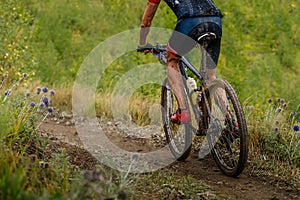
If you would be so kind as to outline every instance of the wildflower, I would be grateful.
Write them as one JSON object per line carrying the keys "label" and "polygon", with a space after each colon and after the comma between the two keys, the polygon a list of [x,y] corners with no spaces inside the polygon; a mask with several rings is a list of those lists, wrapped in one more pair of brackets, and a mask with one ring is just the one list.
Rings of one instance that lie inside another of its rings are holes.
{"label": "wildflower", "polygon": [[278,113],[282,112],[282,108],[278,108],[277,110],[277,114]]}
{"label": "wildflower", "polygon": [[39,94],[40,94],[41,90],[41,88],[39,87],[36,88],[36,93]]}
{"label": "wildflower", "polygon": [[277,98],[277,102],[280,103],[281,102],[281,98]]}
{"label": "wildflower", "polygon": [[299,126],[298,125],[294,125],[294,131],[296,131],[296,132],[300,130]]}
{"label": "wildflower", "polygon": [[28,75],[25,73],[23,73],[22,76],[24,78],[26,78]]}
{"label": "wildflower", "polygon": [[283,103],[283,107],[286,108],[287,107],[287,103]]}
{"label": "wildflower", "polygon": [[46,87],[45,87],[41,90],[45,93],[49,92],[48,91],[48,88]]}
{"label": "wildflower", "polygon": [[245,109],[248,110],[253,110],[254,108],[254,106],[245,106]]}
{"label": "wildflower", "polygon": [[275,125],[279,125],[279,121],[277,119],[275,122]]}
{"label": "wildflower", "polygon": [[26,92],[25,95],[26,99],[27,98],[30,96],[30,92]]}
{"label": "wildflower", "polygon": [[50,107],[46,110],[50,113],[52,113],[53,112],[53,108]]}
{"label": "wildflower", "polygon": [[133,161],[137,162],[140,158],[140,154],[138,153],[133,153],[131,157],[132,161]]}
{"label": "wildflower", "polygon": [[298,113],[294,111],[292,114],[292,116],[296,116],[297,114]]}
{"label": "wildflower", "polygon": [[46,105],[42,102],[40,102],[39,107],[41,109],[43,109],[45,106]]}
{"label": "wildflower", "polygon": [[11,92],[8,90],[5,92],[5,96],[9,96]]}
{"label": "wildflower", "polygon": [[3,76],[3,80],[4,79],[8,77],[8,74],[4,74]]}
{"label": "wildflower", "polygon": [[35,107],[36,106],[35,102],[32,102],[28,105],[31,107]]}
{"label": "wildflower", "polygon": [[49,105],[49,101],[48,97],[44,96],[42,99],[42,101],[47,107]]}
{"label": "wildflower", "polygon": [[55,94],[56,93],[52,90],[50,90],[50,96],[54,96]]}
{"label": "wildflower", "polygon": [[227,96],[227,99],[230,100],[230,96]]}
{"label": "wildflower", "polygon": [[274,130],[275,133],[279,131],[279,128],[277,126]]}
{"label": "wildflower", "polygon": [[269,105],[270,104],[272,103],[272,99],[270,97],[268,100]]}

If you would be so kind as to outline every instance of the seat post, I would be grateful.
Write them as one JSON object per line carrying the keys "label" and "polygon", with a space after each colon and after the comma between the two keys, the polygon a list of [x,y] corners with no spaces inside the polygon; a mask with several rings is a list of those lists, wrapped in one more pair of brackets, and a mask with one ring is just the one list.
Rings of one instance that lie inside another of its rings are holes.
{"label": "seat post", "polygon": [[199,36],[197,40],[200,45],[201,50],[202,54],[202,59],[200,69],[201,73],[203,74],[204,80],[207,80],[207,71],[206,68],[208,67],[204,65],[207,63],[207,56],[204,54],[208,53],[206,51],[207,47],[211,40],[213,40],[217,38],[216,34],[212,32],[208,32]]}

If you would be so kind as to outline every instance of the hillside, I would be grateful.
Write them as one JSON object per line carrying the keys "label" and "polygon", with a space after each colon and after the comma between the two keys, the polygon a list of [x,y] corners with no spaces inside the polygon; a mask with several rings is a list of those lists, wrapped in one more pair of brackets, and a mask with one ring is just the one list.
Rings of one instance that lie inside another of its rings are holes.
{"label": "hillside", "polygon": [[[298,83],[299,67],[300,62],[299,45],[299,16],[297,12],[300,5],[297,1],[289,2],[267,0],[263,2],[257,0],[237,1],[226,1],[216,0],[215,2],[224,14],[223,23],[223,37],[219,68],[219,75],[229,80],[234,85],[242,99],[253,105],[266,102],[268,98],[283,98],[290,102],[295,108],[300,102]],[[38,74],[43,80],[53,82],[54,79],[61,82],[73,80],[80,65],[89,52],[101,42],[121,32],[139,28],[141,18],[145,4],[135,0],[123,1],[74,1],[70,2],[66,0],[60,1],[56,0],[43,2],[32,2],[27,0],[28,7],[33,10],[35,21],[34,32],[30,43],[35,55],[39,60],[36,67]],[[162,2],[153,23],[153,27],[172,29],[176,21],[173,15],[164,3]],[[130,69],[132,63],[128,61],[119,67],[123,71]]]}

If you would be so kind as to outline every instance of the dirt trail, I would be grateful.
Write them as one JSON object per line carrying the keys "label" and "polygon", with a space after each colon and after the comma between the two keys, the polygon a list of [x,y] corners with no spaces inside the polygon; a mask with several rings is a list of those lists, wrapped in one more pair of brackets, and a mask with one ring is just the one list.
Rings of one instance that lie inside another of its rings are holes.
{"label": "dirt trail", "polygon": [[[191,155],[185,162],[176,162],[167,168],[171,170],[186,174],[202,181],[219,193],[228,195],[234,199],[243,199],[247,200],[258,199],[268,199],[272,200],[283,199],[300,199],[300,190],[288,190],[285,184],[279,181],[274,181],[274,179],[256,175],[248,170],[246,169],[240,177],[236,178],[231,178],[223,175],[217,167],[212,159],[209,155],[203,159],[199,160],[196,154]],[[72,148],[68,150],[73,153],[76,158],[76,162],[81,163],[82,167],[91,168],[93,161],[92,157],[88,152],[83,150],[81,142],[71,118],[67,117],[51,118],[40,127],[40,132],[45,136],[71,144]],[[149,152],[159,148],[156,140],[148,137],[134,138],[129,136],[125,136],[119,131],[115,123],[109,122],[104,122],[104,129],[106,134],[111,141],[120,147],[128,151],[137,152]],[[83,155],[75,155],[77,154],[85,154]]]}

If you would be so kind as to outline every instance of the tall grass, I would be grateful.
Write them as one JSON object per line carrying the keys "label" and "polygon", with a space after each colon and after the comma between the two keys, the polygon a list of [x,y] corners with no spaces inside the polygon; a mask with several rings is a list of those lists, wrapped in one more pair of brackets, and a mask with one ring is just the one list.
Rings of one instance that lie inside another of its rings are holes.
{"label": "tall grass", "polygon": [[255,107],[246,107],[246,113],[248,124],[250,141],[251,159],[252,167],[260,171],[265,174],[274,174],[275,176],[289,180],[295,187],[299,183],[300,179],[300,136],[299,131],[300,119],[299,112],[300,104],[297,108],[289,107],[289,101],[282,98],[271,99],[271,98],[266,101],[265,106]]}
{"label": "tall grass", "polygon": [[[65,150],[65,146],[61,144],[61,149],[56,147],[54,152],[49,143],[49,138],[44,138],[39,135],[37,130],[39,126],[53,111],[52,105],[53,97],[58,94],[46,87],[41,87],[35,88],[36,84],[32,84],[31,77],[35,73],[31,72],[34,61],[34,55],[28,42],[32,35],[32,26],[36,25],[31,12],[24,6],[23,2],[15,0],[1,1],[2,11],[0,21],[1,32],[0,39],[2,48],[0,55],[0,150],[0,199],[14,200],[19,199],[80,199],[93,198],[97,199],[112,198],[119,197],[118,193],[123,191],[125,186],[117,181],[113,182],[108,182],[109,178],[114,177],[116,180],[120,175],[111,171],[106,174],[100,174],[103,180],[89,180],[85,177],[81,177],[81,169],[71,164],[69,157]],[[28,70],[31,73],[23,73]],[[97,183],[90,185],[92,181]],[[66,99],[66,93],[63,98]]]}

